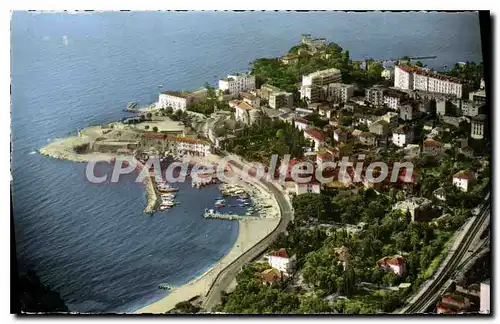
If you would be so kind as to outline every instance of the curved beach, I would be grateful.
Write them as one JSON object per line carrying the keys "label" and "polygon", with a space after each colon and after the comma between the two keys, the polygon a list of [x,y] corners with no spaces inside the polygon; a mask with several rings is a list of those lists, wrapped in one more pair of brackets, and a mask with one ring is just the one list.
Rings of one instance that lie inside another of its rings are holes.
{"label": "curved beach", "polygon": [[251,184],[237,179],[237,177],[229,177],[229,183],[241,185],[249,193],[253,200],[273,206],[266,211],[266,215],[262,215],[262,219],[254,220],[238,220],[239,229],[238,236],[233,246],[228,254],[203,274],[184,285],[174,289],[165,297],[136,311],[136,313],[164,313],[174,308],[177,303],[191,299],[197,296],[204,297],[210,288],[217,275],[235,260],[258,243],[278,226],[280,219],[280,213],[278,203],[272,194],[262,186],[252,181]]}

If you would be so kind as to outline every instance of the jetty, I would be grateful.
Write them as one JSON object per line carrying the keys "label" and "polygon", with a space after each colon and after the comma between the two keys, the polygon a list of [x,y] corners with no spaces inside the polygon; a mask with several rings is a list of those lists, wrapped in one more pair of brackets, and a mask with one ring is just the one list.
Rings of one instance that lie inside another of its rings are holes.
{"label": "jetty", "polygon": [[[154,177],[149,174],[144,180],[144,185],[146,189],[147,197],[147,205],[145,209],[144,208],[144,213],[151,214],[157,210],[159,205],[161,201],[160,196],[157,190],[156,186],[154,182]],[[138,161],[137,171],[139,172],[145,167],[142,163]]]}
{"label": "jetty", "polygon": [[204,218],[207,219],[214,219],[235,220],[254,220],[261,219],[260,217],[254,216],[248,216],[233,214],[226,214],[214,212],[214,213],[209,212],[205,212],[204,214]]}

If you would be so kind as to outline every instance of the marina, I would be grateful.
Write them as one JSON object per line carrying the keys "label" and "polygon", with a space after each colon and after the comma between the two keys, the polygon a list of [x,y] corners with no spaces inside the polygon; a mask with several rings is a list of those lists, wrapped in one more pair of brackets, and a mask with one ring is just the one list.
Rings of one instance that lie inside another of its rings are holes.
{"label": "marina", "polygon": [[232,214],[228,214],[215,212],[212,210],[207,210],[204,214],[204,218],[207,219],[214,219],[235,220],[256,220],[261,218],[256,216],[251,216]]}

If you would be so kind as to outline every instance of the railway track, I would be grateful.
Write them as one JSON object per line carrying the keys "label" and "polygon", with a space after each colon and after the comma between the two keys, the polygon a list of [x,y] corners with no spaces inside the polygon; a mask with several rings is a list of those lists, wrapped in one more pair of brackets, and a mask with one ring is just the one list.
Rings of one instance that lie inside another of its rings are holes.
{"label": "railway track", "polygon": [[425,312],[432,302],[433,302],[438,298],[438,294],[447,281],[454,273],[456,268],[462,264],[462,259],[464,255],[469,249],[470,246],[473,242],[475,237],[490,213],[491,206],[489,200],[489,193],[485,199],[486,201],[480,213],[466,235],[449,261],[435,279],[433,284],[423,293],[417,301],[409,306],[403,313],[421,313]]}

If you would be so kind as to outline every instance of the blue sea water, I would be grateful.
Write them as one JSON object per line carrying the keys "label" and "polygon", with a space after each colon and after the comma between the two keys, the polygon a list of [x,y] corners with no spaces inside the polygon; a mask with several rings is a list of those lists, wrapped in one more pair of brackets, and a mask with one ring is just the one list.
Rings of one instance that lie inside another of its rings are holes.
{"label": "blue sea water", "polygon": [[278,57],[299,41],[301,33],[311,33],[316,37],[325,37],[349,50],[352,59],[438,55],[437,59],[424,62],[434,68],[469,60],[478,62],[482,60],[478,16],[474,13],[365,13],[322,12],[306,13],[244,12],[113,12],[77,15],[55,13],[47,14],[15,12],[11,23],[12,163],[14,212],[18,258],[21,265],[32,267],[46,284],[59,291],[71,310],[81,312],[132,311],[164,296],[167,292],[156,289],[160,282],[181,285],[203,272],[226,254],[236,239],[238,228],[233,221],[203,220],[201,214],[218,194],[216,186],[194,191],[188,183],[180,185],[180,205],[167,212],[148,216],[142,212],[146,202],[143,187],[134,183],[132,174],[118,184],[91,185],[84,178],[85,164],[55,160],[31,153],[55,138],[67,136],[88,125],[122,119],[124,105],[132,100],[145,105],[156,100],[160,83],[164,89],[178,90],[195,89],[228,73],[249,70],[250,62],[259,57]]}

